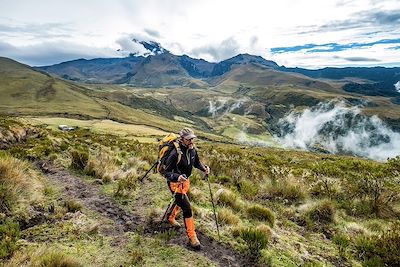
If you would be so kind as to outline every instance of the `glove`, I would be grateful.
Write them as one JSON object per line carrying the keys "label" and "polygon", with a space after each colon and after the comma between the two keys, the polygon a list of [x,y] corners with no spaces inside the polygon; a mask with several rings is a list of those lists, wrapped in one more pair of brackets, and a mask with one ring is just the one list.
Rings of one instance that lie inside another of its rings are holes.
{"label": "glove", "polygon": [[187,178],[185,174],[181,174],[178,178],[178,182],[183,182],[187,180]]}
{"label": "glove", "polygon": [[206,165],[205,166],[205,170],[204,172],[207,176],[210,172],[210,167]]}

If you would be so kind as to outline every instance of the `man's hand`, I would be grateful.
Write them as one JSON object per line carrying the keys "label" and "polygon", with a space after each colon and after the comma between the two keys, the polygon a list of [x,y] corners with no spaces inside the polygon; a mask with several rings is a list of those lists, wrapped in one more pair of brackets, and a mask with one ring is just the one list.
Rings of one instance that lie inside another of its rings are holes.
{"label": "man's hand", "polygon": [[204,170],[205,175],[209,175],[210,171],[210,167],[206,165],[205,166],[205,172]]}
{"label": "man's hand", "polygon": [[181,183],[187,180],[187,179],[186,175],[183,174],[178,177],[178,182],[182,182]]}

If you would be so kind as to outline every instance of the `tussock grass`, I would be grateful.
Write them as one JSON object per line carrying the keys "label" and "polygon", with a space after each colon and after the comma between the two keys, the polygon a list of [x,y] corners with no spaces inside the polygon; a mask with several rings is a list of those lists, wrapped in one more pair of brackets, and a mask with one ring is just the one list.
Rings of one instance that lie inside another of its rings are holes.
{"label": "tussock grass", "polygon": [[0,213],[11,214],[18,209],[26,210],[29,206],[29,204],[34,202],[39,203],[42,198],[42,185],[37,178],[35,173],[31,171],[28,163],[14,158],[8,155],[0,155]]}
{"label": "tussock grass", "polygon": [[245,199],[252,200],[256,199],[260,188],[258,184],[253,181],[247,180],[248,179],[244,179],[240,181],[238,185],[238,189],[240,193]]}
{"label": "tussock grass", "polygon": [[11,256],[16,249],[17,249],[17,239],[18,241],[20,235],[20,231],[18,223],[13,222],[11,219],[7,218],[4,219],[0,218],[0,259],[5,259]]}
{"label": "tussock grass", "polygon": [[262,192],[259,197],[266,199],[272,199],[279,200],[283,201],[287,203],[297,203],[303,201],[307,198],[307,189],[304,183],[302,183],[293,177],[288,177],[278,181],[270,183],[263,187]]}
{"label": "tussock grass", "polygon": [[218,211],[218,220],[221,224],[230,225],[236,225],[240,223],[240,218],[232,212],[233,211],[227,208],[223,208]]}
{"label": "tussock grass", "polygon": [[50,267],[48,266],[57,267],[78,267],[83,266],[79,261],[71,256],[68,255],[63,252],[59,251],[57,251],[54,249],[47,249],[43,251],[42,251],[35,255],[34,256],[31,262],[31,266],[38,267]]}
{"label": "tussock grass", "polygon": [[252,258],[259,259],[261,255],[261,250],[265,249],[269,243],[271,236],[271,232],[264,227],[257,228],[249,227],[240,227],[232,229],[233,236],[241,239],[245,244],[247,248],[247,252]]}
{"label": "tussock grass", "polygon": [[[377,235],[362,235],[357,238],[355,244],[356,249],[360,258],[364,261],[364,265],[369,266],[400,266],[400,223],[395,221],[388,230],[384,231]],[[377,265],[370,265],[372,264],[379,264]]]}
{"label": "tussock grass", "polygon": [[307,218],[314,224],[317,226],[321,226],[330,224],[335,222],[335,219],[336,209],[332,201],[328,200],[324,200],[319,203],[318,203],[308,211],[306,213]]}
{"label": "tussock grass", "polygon": [[275,216],[273,212],[268,208],[257,204],[253,204],[255,205],[252,205],[247,208],[247,212],[250,217],[254,219],[265,221],[272,227],[274,226],[275,220]]}
{"label": "tussock grass", "polygon": [[218,191],[217,190],[216,197],[215,195],[216,199],[217,204],[218,204],[225,207],[229,207],[237,211],[241,209],[241,204],[237,195],[231,191],[226,189],[222,189]]}
{"label": "tussock grass", "polygon": [[71,156],[71,168],[72,168],[76,170],[84,170],[88,163],[89,155],[90,154],[86,151],[75,149],[70,152]]}
{"label": "tussock grass", "polygon": [[78,211],[82,210],[83,207],[81,203],[76,200],[72,199],[69,199],[64,202],[64,206],[67,210],[67,212],[71,212],[74,213]]}

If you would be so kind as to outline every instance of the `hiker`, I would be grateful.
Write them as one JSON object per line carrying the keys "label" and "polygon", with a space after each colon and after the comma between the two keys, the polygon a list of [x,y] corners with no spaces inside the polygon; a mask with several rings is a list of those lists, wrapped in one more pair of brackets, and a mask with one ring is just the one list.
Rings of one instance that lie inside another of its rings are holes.
{"label": "hiker", "polygon": [[191,247],[195,249],[200,249],[200,243],[195,232],[195,226],[190,202],[186,194],[188,192],[190,184],[190,176],[192,172],[192,168],[195,167],[208,175],[210,171],[209,167],[201,163],[194,145],[194,140],[196,136],[190,128],[185,128],[180,131],[180,137],[178,141],[181,155],[181,159],[177,165],[179,151],[176,149],[172,150],[166,161],[166,166],[164,176],[167,180],[168,186],[172,193],[176,192],[175,197],[175,201],[168,214],[168,220],[170,224],[176,227],[180,227],[180,224],[175,219],[181,208],[182,209],[186,231],[188,236]]}

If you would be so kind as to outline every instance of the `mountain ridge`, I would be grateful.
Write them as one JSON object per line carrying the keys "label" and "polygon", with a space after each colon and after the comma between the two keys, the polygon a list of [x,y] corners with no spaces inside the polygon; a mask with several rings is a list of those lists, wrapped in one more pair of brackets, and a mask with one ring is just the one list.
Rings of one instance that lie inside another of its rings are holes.
{"label": "mountain ridge", "polygon": [[[154,51],[146,57],[132,54],[124,58],[100,58],[88,60],[79,59],[48,66],[34,67],[34,69],[41,70],[61,77],[65,79],[87,83],[124,84],[139,87],[178,87],[203,88],[215,86],[213,82],[238,66],[256,65],[262,68],[275,70],[290,74],[296,73],[315,80],[326,79],[336,80],[342,82],[342,87],[345,91],[368,95],[379,95],[399,98],[400,94],[393,85],[400,81],[400,67],[356,67],[334,68],[329,67],[313,70],[298,68],[288,68],[284,66],[280,66],[275,62],[256,55],[240,54],[222,61],[214,63],[201,59],[193,58],[187,55],[175,55],[164,49],[157,43],[147,45],[148,51]],[[394,99],[394,103],[400,102]]]}

